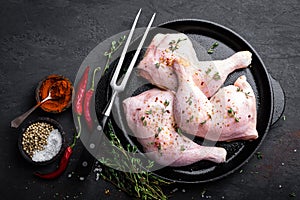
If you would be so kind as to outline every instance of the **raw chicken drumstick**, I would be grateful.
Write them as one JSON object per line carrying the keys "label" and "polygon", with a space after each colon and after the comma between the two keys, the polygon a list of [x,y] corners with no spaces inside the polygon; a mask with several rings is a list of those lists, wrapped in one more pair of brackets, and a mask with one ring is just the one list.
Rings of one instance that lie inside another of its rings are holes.
{"label": "raw chicken drumstick", "polygon": [[174,65],[174,69],[177,75],[178,83],[178,87],[177,91],[175,95],[174,106],[174,116],[178,126],[187,133],[194,135],[205,135],[208,131],[211,126],[212,104],[204,94],[197,86],[193,80],[192,75],[186,72],[186,67],[176,61],[175,61]]}
{"label": "raw chicken drumstick", "polygon": [[193,142],[193,141],[181,134],[176,132],[175,125],[175,121],[173,115],[173,106],[174,94],[169,91],[164,91],[157,89],[151,89],[137,96],[128,98],[123,101],[123,105],[126,118],[129,127],[137,138],[139,142],[143,147],[146,154],[149,158],[164,166],[186,166],[201,160],[209,160],[218,163],[224,162],[226,158],[226,151],[224,148],[216,147],[201,146]]}
{"label": "raw chicken drumstick", "polygon": [[201,137],[209,140],[218,141],[247,140],[258,138],[258,134],[256,130],[256,100],[252,89],[245,76],[238,78],[234,84],[220,89],[209,101],[205,95],[201,92],[192,79],[190,74],[186,72],[187,67],[184,67],[181,63],[175,62],[174,65],[174,69],[177,75],[179,82],[178,89],[176,94],[174,108],[175,120],[180,128],[187,133]]}
{"label": "raw chicken drumstick", "polygon": [[177,34],[157,34],[153,39],[146,52],[144,57],[138,66],[140,75],[153,84],[159,87],[176,91],[178,83],[177,79],[172,67],[175,60],[182,60],[183,65],[187,67],[187,73],[191,74],[196,84],[207,97],[212,97],[224,82],[229,74],[235,70],[241,68],[246,68],[251,62],[251,58],[252,54],[248,51],[237,52],[227,59],[212,61],[199,61],[192,44],[188,37],[185,34],[179,33]]}

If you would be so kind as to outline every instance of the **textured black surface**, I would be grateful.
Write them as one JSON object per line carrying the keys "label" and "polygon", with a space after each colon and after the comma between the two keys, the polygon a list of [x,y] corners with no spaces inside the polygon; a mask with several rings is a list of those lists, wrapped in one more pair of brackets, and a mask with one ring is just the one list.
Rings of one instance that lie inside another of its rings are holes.
{"label": "textured black surface", "polygon": [[[226,178],[213,183],[205,184],[184,185],[178,184],[166,188],[166,192],[179,188],[173,195],[172,199],[202,199],[201,192],[205,190],[204,198],[219,199],[286,199],[295,194],[297,199],[300,195],[299,181],[300,173],[300,128],[299,124],[300,114],[299,74],[300,50],[300,4],[297,0],[286,1],[259,1],[249,0],[243,3],[239,1],[140,1],[69,1],[65,0],[45,1],[10,0],[1,2],[0,21],[0,88],[1,102],[0,141],[1,146],[0,157],[1,161],[0,170],[0,191],[1,199],[131,199],[123,193],[117,190],[111,185],[101,180],[97,181],[93,172],[85,181],[79,181],[68,178],[68,174],[74,170],[82,145],[76,148],[66,173],[57,180],[49,181],[42,181],[33,177],[32,172],[36,170],[51,170],[54,166],[47,168],[33,166],[22,158],[17,147],[17,141],[20,130],[9,128],[10,121],[34,105],[34,91],[37,84],[43,77],[53,73],[61,74],[73,80],[82,61],[89,52],[99,43],[114,34],[128,29],[137,10],[142,6],[143,10],[138,26],[142,26],[147,23],[153,12],[158,12],[154,25],[167,21],[182,18],[199,18],[213,21],[223,25],[237,32],[249,42],[260,55],[271,75],[279,81],[285,91],[286,99],[285,120],[281,119],[270,131],[259,150],[264,155],[262,159],[252,158],[242,169]],[[69,142],[75,130],[73,123],[71,110],[58,114],[48,114],[39,109],[34,112],[28,120],[41,116],[53,117],[62,124],[66,133],[66,138]],[[104,195],[104,189],[110,189],[110,195]]]}

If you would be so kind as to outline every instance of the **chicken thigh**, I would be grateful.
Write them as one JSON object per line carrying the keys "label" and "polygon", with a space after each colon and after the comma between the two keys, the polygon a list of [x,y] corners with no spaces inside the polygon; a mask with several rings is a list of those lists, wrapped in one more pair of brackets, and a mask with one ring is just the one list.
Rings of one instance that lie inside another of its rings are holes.
{"label": "chicken thigh", "polygon": [[215,141],[249,140],[258,138],[258,134],[256,130],[256,100],[252,89],[245,76],[242,76],[232,85],[221,88],[210,100],[203,94],[192,79],[191,74],[187,73],[186,68],[180,62],[174,62],[174,69],[178,78],[179,84],[175,100],[174,109],[175,119],[179,126],[184,132],[210,140]]}
{"label": "chicken thigh", "polygon": [[251,58],[252,54],[248,51],[237,52],[227,59],[212,61],[199,61],[190,39],[185,34],[179,33],[177,34],[157,34],[153,39],[146,52],[144,57],[138,66],[140,75],[153,84],[159,87],[176,91],[178,83],[176,75],[174,72],[172,67],[175,60],[182,60],[181,63],[187,67],[186,71],[193,76],[194,82],[207,97],[211,97],[220,87],[224,82],[229,74],[235,70],[241,68],[246,68],[251,62]]}
{"label": "chicken thigh", "polygon": [[256,121],[257,117],[256,104],[256,100],[255,95],[251,86],[247,81],[245,76],[241,76],[235,81],[234,85],[231,85],[221,88],[210,100],[212,104],[212,127],[208,133],[205,136],[206,139],[215,140],[216,136],[219,141],[246,140],[252,140],[258,138],[258,133],[256,129]]}
{"label": "chicken thigh", "polygon": [[173,115],[173,106],[174,94],[169,91],[163,91],[155,88],[147,91],[137,96],[128,98],[123,101],[123,106],[128,125],[139,142],[143,147],[146,154],[149,158],[164,166],[186,166],[201,160],[209,160],[218,163],[224,162],[226,158],[226,151],[224,148],[216,147],[200,146],[180,133],[177,133],[175,128],[176,124]]}

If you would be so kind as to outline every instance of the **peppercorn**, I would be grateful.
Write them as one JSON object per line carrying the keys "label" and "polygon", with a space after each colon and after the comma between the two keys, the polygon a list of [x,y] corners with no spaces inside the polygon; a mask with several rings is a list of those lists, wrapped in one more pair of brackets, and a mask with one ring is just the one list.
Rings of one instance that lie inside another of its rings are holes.
{"label": "peppercorn", "polygon": [[23,132],[22,143],[22,147],[25,152],[32,158],[34,152],[39,150],[43,150],[44,148],[47,144],[47,139],[50,134],[50,132],[54,130],[54,127],[51,125],[47,123],[43,122],[37,122],[28,126],[24,133]]}

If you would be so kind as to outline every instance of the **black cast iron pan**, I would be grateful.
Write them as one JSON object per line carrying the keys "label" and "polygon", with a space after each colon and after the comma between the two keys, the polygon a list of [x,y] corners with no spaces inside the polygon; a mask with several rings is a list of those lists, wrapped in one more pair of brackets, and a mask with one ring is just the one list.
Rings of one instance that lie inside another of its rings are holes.
{"label": "black cast iron pan", "polygon": [[[184,33],[203,47],[208,49],[215,41],[220,44],[212,56],[212,60],[219,59],[223,59],[238,51],[249,50],[252,54],[252,67],[236,71],[229,75],[224,85],[232,84],[240,75],[246,75],[248,81],[252,87],[256,95],[257,105],[257,129],[260,137],[254,141],[217,142],[216,146],[224,147],[227,151],[227,162],[222,164],[217,164],[207,161],[201,161],[191,165],[183,167],[165,167],[153,173],[165,179],[177,182],[192,183],[207,182],[216,180],[226,176],[232,173],[243,165],[256,151],[264,139],[270,128],[281,116],[284,110],[284,94],[280,84],[271,77],[258,54],[249,43],[236,33],[225,27],[209,21],[190,19],[184,19],[165,23],[159,26],[160,27]],[[155,86],[147,84],[138,87],[133,77],[131,82],[129,81],[127,86],[129,89],[120,95],[119,104],[119,110],[120,116],[111,116],[115,130],[124,145],[131,144],[138,146],[142,153],[142,148],[134,137],[130,136],[129,132],[119,128],[119,121],[124,115],[121,104],[124,99],[130,96],[138,94]],[[99,118],[103,109],[111,94],[111,90],[109,85],[109,81],[105,81],[106,85],[102,82],[97,86],[95,99],[96,113]],[[128,52],[122,68],[127,68],[135,51]],[[111,70],[102,78],[109,80],[114,70]],[[148,37],[150,41],[157,32],[153,30]],[[202,140],[195,137],[194,141],[201,144]],[[116,65],[117,61],[112,64],[111,69]],[[140,60],[144,54],[141,52]],[[106,97],[104,101],[102,97]]]}

